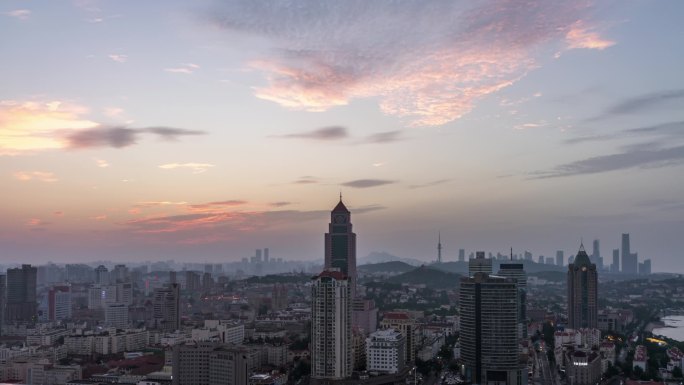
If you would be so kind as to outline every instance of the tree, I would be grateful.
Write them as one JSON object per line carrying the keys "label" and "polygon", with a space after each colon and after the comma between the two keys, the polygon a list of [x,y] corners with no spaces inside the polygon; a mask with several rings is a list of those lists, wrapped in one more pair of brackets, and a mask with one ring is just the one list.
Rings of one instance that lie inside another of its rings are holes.
{"label": "tree", "polygon": [[677,366],[676,365],[672,371],[672,376],[675,378],[682,378],[683,376],[682,369],[679,367]]}
{"label": "tree", "polygon": [[427,376],[430,372],[431,368],[430,362],[428,361],[424,361],[418,358],[415,360],[417,371],[423,375],[423,376]]}
{"label": "tree", "polygon": [[619,370],[617,366],[612,364],[613,363],[609,363],[609,366],[605,373],[606,377],[611,377],[615,376],[619,374]]}
{"label": "tree", "polygon": [[310,363],[306,360],[302,359],[303,360],[300,360],[295,368],[292,372],[292,376],[294,381],[298,380],[304,376],[309,375],[311,372],[311,367]]}
{"label": "tree", "polygon": [[634,377],[638,379],[641,379],[645,374],[643,369],[639,366],[634,366],[632,372]]}
{"label": "tree", "polygon": [[554,340],[555,329],[553,325],[549,322],[547,322],[543,324],[542,332],[544,340],[547,346],[550,350],[554,350],[555,338]]}
{"label": "tree", "polygon": [[447,361],[452,359],[453,357],[453,351],[448,344],[444,344],[441,348],[438,354],[442,359],[447,360]]}

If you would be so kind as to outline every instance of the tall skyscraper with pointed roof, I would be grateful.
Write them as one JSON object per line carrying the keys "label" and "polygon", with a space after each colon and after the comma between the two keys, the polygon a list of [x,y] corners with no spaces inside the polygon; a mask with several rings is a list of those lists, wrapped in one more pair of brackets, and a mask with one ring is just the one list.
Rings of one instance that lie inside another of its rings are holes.
{"label": "tall skyscraper with pointed roof", "polygon": [[337,268],[347,276],[351,280],[352,299],[356,293],[357,276],[356,267],[356,234],[352,231],[351,214],[344,204],[340,194],[340,201],[331,212],[329,227],[329,231],[325,235],[325,269]]}
{"label": "tall skyscraper with pointed roof", "polygon": [[598,306],[598,286],[596,265],[591,262],[582,244],[573,262],[568,265],[567,281],[568,305],[568,326],[573,329],[586,328],[597,328]]}

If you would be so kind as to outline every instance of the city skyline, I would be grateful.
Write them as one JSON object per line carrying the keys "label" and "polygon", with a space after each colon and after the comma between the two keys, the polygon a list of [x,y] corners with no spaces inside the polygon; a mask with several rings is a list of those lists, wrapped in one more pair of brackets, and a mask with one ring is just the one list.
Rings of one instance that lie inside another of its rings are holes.
{"label": "city skyline", "polygon": [[431,262],[436,258],[435,239],[440,233],[443,261],[455,261],[459,249],[492,251],[527,250],[553,258],[557,249],[572,253],[580,239],[600,239],[605,265],[613,249],[621,248],[620,234],[629,233],[640,260],[651,259],[653,271],[684,271],[677,262],[684,247],[682,160],[684,80],[680,75],[683,29],[677,17],[684,9],[682,2],[533,2],[522,8],[511,1],[439,2],[197,2],[134,3],[82,0],[62,3],[6,1],[0,5],[0,32],[5,36],[0,95],[0,172],[5,198],[0,224],[0,263],[155,260],[194,258],[207,262],[237,261],[266,244],[277,256],[292,260],[322,260],[321,228],[339,191],[354,214],[359,259],[375,250]]}

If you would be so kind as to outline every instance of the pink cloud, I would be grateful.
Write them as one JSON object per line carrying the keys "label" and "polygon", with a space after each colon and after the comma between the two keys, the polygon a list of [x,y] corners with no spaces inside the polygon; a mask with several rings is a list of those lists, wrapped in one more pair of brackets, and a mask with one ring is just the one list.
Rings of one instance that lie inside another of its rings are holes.
{"label": "pink cloud", "polygon": [[593,49],[602,50],[616,44],[615,41],[604,39],[597,33],[592,31],[592,28],[586,26],[583,21],[579,20],[572,25],[566,35],[566,40],[570,49]]}
{"label": "pink cloud", "polygon": [[227,30],[265,37],[276,49],[249,62],[249,67],[263,73],[267,82],[253,91],[256,97],[277,103],[289,109],[319,111],[346,105],[357,99],[376,99],[383,113],[402,118],[411,126],[441,125],[460,118],[472,111],[479,101],[510,86],[541,65],[560,49],[587,48],[601,49],[612,43],[602,39],[590,29],[591,1],[531,0],[522,5],[517,0],[488,0],[468,2],[425,1],[401,3],[387,1],[366,2],[362,8],[351,2],[336,2],[319,7],[285,1],[256,4],[250,1],[238,1],[222,4],[214,14],[216,24]]}
{"label": "pink cloud", "polygon": [[32,12],[30,10],[26,9],[17,9],[11,11],[5,12],[2,14],[12,17],[16,18],[20,20],[27,20],[30,16]]}
{"label": "pink cloud", "polygon": [[179,67],[165,68],[165,71],[168,72],[173,73],[190,74],[195,73],[193,72],[201,67],[198,64],[188,63],[180,66]]}
{"label": "pink cloud", "polygon": [[127,62],[128,58],[128,56],[124,54],[111,54],[107,56],[112,60],[119,63],[123,63]]}
{"label": "pink cloud", "polygon": [[33,219],[29,219],[26,223],[27,226],[32,227],[43,226],[49,223],[37,218],[31,218]]}

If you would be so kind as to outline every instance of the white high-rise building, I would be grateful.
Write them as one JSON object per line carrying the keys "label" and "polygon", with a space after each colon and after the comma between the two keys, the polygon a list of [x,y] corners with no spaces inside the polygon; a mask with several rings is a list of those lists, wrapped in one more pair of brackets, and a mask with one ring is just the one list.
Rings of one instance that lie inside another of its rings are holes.
{"label": "white high-rise building", "polygon": [[327,269],[313,279],[312,288],[312,329],[311,374],[312,378],[334,380],[347,378],[351,376],[353,368],[352,339],[352,320],[351,281],[346,274],[337,269]]}
{"label": "white high-rise building", "polygon": [[128,327],[128,306],[124,304],[108,304],[105,309],[105,325],[113,327],[120,329],[124,329]]}
{"label": "white high-rise building", "polygon": [[367,370],[370,372],[375,372],[392,374],[397,373],[403,370],[405,363],[405,342],[405,338],[402,333],[394,329],[377,330],[366,339],[366,356]]}
{"label": "white high-rise building", "polygon": [[63,320],[71,318],[71,309],[72,305],[71,296],[71,287],[67,285],[59,285],[57,286],[53,286],[48,293],[48,320]]}

